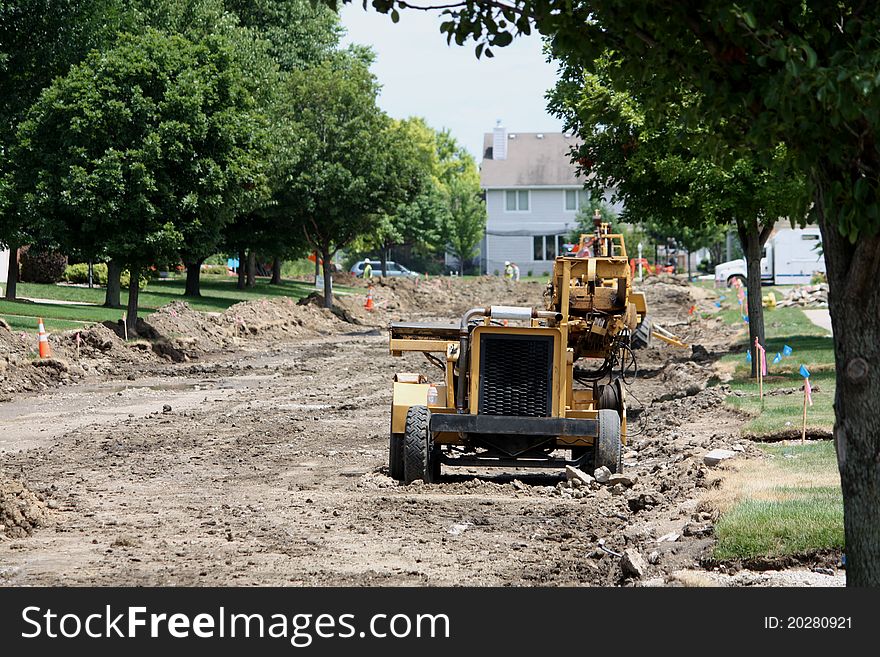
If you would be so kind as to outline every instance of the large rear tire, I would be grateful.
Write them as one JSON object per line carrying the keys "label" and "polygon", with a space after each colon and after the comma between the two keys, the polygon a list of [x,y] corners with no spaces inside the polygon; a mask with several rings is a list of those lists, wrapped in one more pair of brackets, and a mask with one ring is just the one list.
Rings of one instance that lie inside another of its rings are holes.
{"label": "large rear tire", "polygon": [[404,481],[408,484],[420,479],[427,483],[434,483],[439,477],[439,469],[436,462],[437,454],[429,427],[430,423],[430,410],[425,406],[414,406],[409,408],[406,419],[404,436],[403,440],[404,452],[403,459]]}
{"label": "large rear tire", "polygon": [[623,469],[622,456],[621,429],[621,421],[617,411],[609,409],[598,410],[598,435],[595,440],[594,455],[594,468],[605,466],[613,473],[621,473]]}

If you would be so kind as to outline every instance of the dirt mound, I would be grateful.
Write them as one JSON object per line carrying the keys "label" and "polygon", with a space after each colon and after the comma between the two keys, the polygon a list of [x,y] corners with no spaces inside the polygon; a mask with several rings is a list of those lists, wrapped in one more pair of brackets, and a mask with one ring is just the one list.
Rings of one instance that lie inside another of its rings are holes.
{"label": "dirt mound", "polygon": [[26,487],[18,481],[4,477],[0,474],[0,536],[11,538],[23,538],[31,534],[33,530],[46,522],[47,514],[45,503]]}

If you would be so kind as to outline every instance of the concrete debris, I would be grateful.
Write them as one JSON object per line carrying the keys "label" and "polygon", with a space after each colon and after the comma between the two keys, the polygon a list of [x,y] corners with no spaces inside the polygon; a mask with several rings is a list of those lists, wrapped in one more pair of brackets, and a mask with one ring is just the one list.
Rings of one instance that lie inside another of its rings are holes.
{"label": "concrete debris", "polygon": [[824,283],[821,284],[797,287],[787,293],[784,299],[776,303],[776,307],[789,307],[793,306],[804,307],[809,307],[826,306],[828,302],[828,285]]}
{"label": "concrete debris", "polygon": [[711,522],[703,522],[701,523],[688,523],[683,529],[684,536],[703,537],[712,534],[713,526]]}
{"label": "concrete debris", "polygon": [[608,483],[612,474],[609,469],[605,465],[595,469],[593,476],[597,482],[602,483]]}
{"label": "concrete debris", "polygon": [[737,455],[737,452],[731,450],[721,449],[714,449],[704,455],[703,460],[705,464],[711,467],[718,465],[721,462]]}
{"label": "concrete debris", "polygon": [[665,534],[657,539],[656,543],[669,542],[673,542],[677,541],[681,534],[674,532],[670,532]]}
{"label": "concrete debris", "polygon": [[615,473],[610,476],[607,483],[611,485],[619,484],[628,488],[632,487],[637,482],[638,478],[636,474],[631,474]]}
{"label": "concrete debris", "polygon": [[655,565],[659,563],[660,559],[660,554],[657,550],[653,550],[648,556],[648,561],[651,565]]}
{"label": "concrete debris", "polygon": [[631,548],[627,548],[624,552],[620,562],[621,569],[624,576],[639,579],[643,578],[647,570],[647,564],[639,552]]}
{"label": "concrete debris", "polygon": [[[589,475],[578,468],[571,466],[566,466],[565,471],[567,480],[572,482],[576,486],[584,485],[588,486],[593,483],[594,478]],[[577,484],[574,482],[580,482]]]}

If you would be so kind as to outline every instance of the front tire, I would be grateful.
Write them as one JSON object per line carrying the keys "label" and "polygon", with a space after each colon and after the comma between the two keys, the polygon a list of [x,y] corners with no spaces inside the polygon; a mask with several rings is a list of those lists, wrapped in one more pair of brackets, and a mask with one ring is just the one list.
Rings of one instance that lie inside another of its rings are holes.
{"label": "front tire", "polygon": [[439,469],[437,461],[437,455],[430,430],[430,410],[425,406],[414,406],[409,408],[406,419],[403,441],[404,450],[403,459],[403,480],[408,484],[420,479],[427,483],[434,483],[439,477]]}
{"label": "front tire", "polygon": [[621,419],[616,410],[604,409],[598,411],[598,435],[595,440],[594,455],[594,468],[605,466],[613,473],[621,473],[623,469],[622,456],[621,429]]}

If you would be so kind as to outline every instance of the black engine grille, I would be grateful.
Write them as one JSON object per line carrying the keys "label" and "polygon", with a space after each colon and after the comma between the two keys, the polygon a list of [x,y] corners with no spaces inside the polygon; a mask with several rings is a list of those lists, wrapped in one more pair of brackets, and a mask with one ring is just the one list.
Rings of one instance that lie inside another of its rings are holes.
{"label": "black engine grille", "polygon": [[549,417],[552,412],[553,335],[535,336],[523,335],[484,334],[480,336],[480,377],[478,413],[489,415]]}

